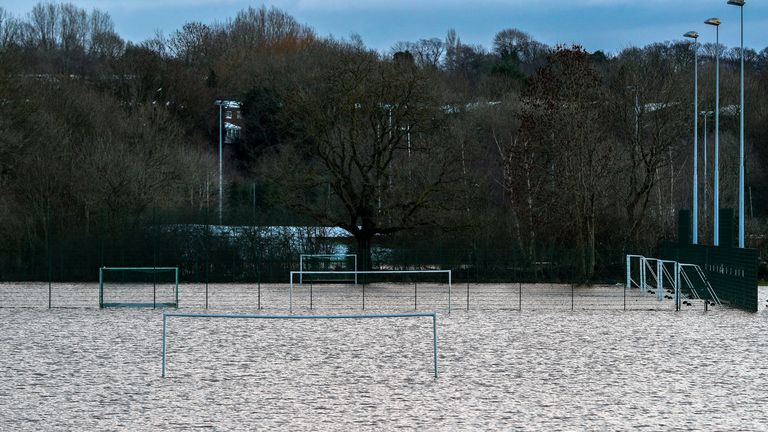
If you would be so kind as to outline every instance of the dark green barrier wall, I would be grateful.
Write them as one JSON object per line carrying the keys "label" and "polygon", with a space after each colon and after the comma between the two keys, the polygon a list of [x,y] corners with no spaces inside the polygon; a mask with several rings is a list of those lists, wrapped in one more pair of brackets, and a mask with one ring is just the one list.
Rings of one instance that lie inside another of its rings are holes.
{"label": "dark green barrier wall", "polygon": [[[228,211],[223,213],[222,224],[218,225],[218,213],[203,208],[184,211],[150,209],[139,215],[116,215],[104,210],[92,213],[87,224],[68,219],[68,214],[51,214],[26,241],[0,242],[0,282],[33,281],[79,282],[97,280],[99,267],[148,267],[157,266],[180,267],[180,282],[286,282],[290,270],[298,270],[299,256],[304,253],[329,253],[338,249],[355,253],[357,245],[352,237],[324,234],[312,227],[311,221],[270,214],[256,216],[251,212]],[[437,230],[376,238],[372,252],[373,269],[450,269],[454,271],[454,281],[491,282],[522,282],[581,283],[588,280],[581,269],[585,252],[561,239],[542,240],[542,244],[523,252],[519,246],[502,235],[484,235],[472,239]],[[623,246],[603,245],[598,248],[594,272],[590,281],[615,283],[623,279]]]}
{"label": "dark green barrier wall", "polygon": [[710,283],[720,299],[728,302],[733,306],[754,312],[758,312],[758,291],[757,287],[758,253],[756,249],[745,249],[699,245],[664,244],[660,250],[660,258],[678,261],[682,263],[697,264],[703,269]]}

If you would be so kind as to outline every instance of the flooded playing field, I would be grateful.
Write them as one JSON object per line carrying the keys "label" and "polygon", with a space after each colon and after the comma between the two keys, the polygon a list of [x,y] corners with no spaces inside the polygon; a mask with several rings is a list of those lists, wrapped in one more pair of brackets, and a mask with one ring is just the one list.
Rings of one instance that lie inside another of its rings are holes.
{"label": "flooded playing field", "polygon": [[[448,315],[444,297],[425,293],[423,309],[438,311],[439,379],[433,377],[431,318],[307,321],[168,318],[168,378],[161,379],[162,311],[149,309],[35,308],[0,308],[0,430],[100,430],[203,429],[378,430],[403,427],[430,430],[476,429],[576,430],[659,429],[764,430],[768,379],[764,362],[768,353],[768,315],[718,307],[705,312],[700,302],[677,313],[667,305],[656,310],[622,310],[620,296],[608,306],[596,309],[573,307],[568,296],[555,307],[514,309],[520,293],[512,290],[504,300],[510,309],[481,307],[478,299],[467,312],[457,301]],[[338,294],[337,301],[308,305],[309,293],[297,292],[294,313],[348,313],[353,301]],[[287,313],[285,298],[264,291],[265,311],[230,303],[220,307],[228,313]],[[413,310],[412,304],[395,307],[369,304],[372,313]],[[183,305],[182,311],[200,313],[199,305]],[[761,291],[761,303],[766,304],[766,291]]]}

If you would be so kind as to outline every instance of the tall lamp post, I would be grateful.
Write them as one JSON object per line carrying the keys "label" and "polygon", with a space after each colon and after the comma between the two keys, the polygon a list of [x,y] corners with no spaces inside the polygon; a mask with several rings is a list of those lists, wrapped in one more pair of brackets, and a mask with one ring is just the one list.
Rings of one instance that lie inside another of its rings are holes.
{"label": "tall lamp post", "polygon": [[739,248],[745,248],[744,217],[744,194],[745,190],[744,179],[744,55],[743,32],[743,13],[745,0],[728,0],[727,4],[732,5],[739,6],[741,18],[740,33],[741,44],[740,47],[740,61],[741,65],[740,76],[740,121],[739,174],[739,194],[738,205],[739,217],[738,226]]}
{"label": "tall lamp post", "polygon": [[707,120],[708,116],[715,114],[713,111],[701,111],[700,114],[704,119],[703,128],[703,156],[704,166],[703,170],[704,178],[704,212],[705,224],[706,226],[707,218],[708,205],[707,196],[707,186],[708,188],[707,175],[708,166],[707,159],[708,150],[707,143],[707,135],[708,131],[707,124]]}
{"label": "tall lamp post", "polygon": [[697,55],[698,49],[697,41],[699,34],[694,31],[688,31],[683,36],[687,38],[693,39],[694,55],[694,144],[693,161],[692,204],[693,216],[692,239],[692,244],[698,244],[698,59]]}
{"label": "tall lamp post", "polygon": [[719,246],[719,53],[719,26],[721,22],[719,18],[710,18],[705,21],[704,24],[715,26],[716,30],[716,83],[715,106],[715,131],[714,164],[714,180],[713,203],[713,245]]}

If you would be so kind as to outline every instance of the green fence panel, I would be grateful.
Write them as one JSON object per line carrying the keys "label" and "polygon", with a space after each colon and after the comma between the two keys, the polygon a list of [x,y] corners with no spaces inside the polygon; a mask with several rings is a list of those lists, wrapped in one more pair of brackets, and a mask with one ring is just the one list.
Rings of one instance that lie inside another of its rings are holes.
{"label": "green fence panel", "polygon": [[754,249],[747,249],[702,245],[692,245],[664,244],[660,249],[660,258],[673,260],[683,263],[697,264],[701,267],[719,298],[727,302],[732,306],[754,312],[758,312],[758,251]]}

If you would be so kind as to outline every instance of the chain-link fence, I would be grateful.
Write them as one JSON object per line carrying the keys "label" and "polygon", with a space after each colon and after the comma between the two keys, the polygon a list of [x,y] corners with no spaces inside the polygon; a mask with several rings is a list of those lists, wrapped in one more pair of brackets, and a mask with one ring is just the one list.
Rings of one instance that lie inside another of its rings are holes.
{"label": "chain-link fence", "polygon": [[[291,224],[275,225],[268,214],[260,218],[246,211],[223,213],[220,225],[218,214],[203,209],[198,211],[174,212],[150,210],[140,217],[115,216],[105,212],[89,215],[89,225],[68,226],[66,219],[49,213],[37,230],[38,235],[0,249],[0,307],[99,307],[99,267],[177,267],[179,271],[179,307],[238,308],[287,308],[290,272],[299,270],[300,254],[356,254],[356,241],[342,230],[312,226],[301,220],[288,220]],[[417,248],[401,238],[378,238],[371,251],[372,270],[416,270],[437,269],[452,270],[450,293],[446,282],[413,277],[390,280],[360,279],[359,283],[337,285],[312,282],[295,287],[296,302],[299,308],[396,308],[493,309],[669,309],[667,302],[655,302],[634,290],[625,290],[621,283],[624,273],[622,251],[603,251],[598,257],[596,277],[586,285],[579,269],[579,255],[567,249],[540,250],[536,259],[524,259],[517,248],[468,242],[434,240]],[[151,289],[137,283],[137,291]]]}
{"label": "chain-link fence", "polygon": [[[179,285],[179,308],[211,309],[298,311],[325,310],[347,310],[398,311],[413,310],[462,311],[599,310],[676,310],[671,294],[659,302],[655,294],[627,288],[623,285],[602,285],[580,286],[569,284],[535,284],[518,282],[500,283],[456,283],[449,288],[447,284],[413,283],[381,283],[350,285],[305,283],[292,289],[286,284],[263,283],[242,284],[211,283],[184,283]],[[99,308],[99,284],[94,282],[52,282],[0,282],[0,307],[63,308]],[[131,286],[135,302],[145,307],[152,307],[153,289],[152,284]],[[704,310],[714,307],[705,300],[690,300],[684,302],[683,310]]]}

